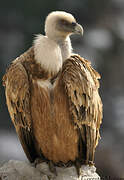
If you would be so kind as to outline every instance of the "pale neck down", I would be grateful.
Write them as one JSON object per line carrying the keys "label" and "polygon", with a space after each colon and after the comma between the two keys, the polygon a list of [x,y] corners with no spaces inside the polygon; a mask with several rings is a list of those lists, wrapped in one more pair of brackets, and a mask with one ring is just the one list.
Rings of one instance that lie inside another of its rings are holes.
{"label": "pale neck down", "polygon": [[57,43],[61,50],[62,58],[63,62],[68,58],[71,56],[72,52],[72,48],[71,41],[69,36],[65,37],[67,38],[62,37],[50,38],[51,39],[55,41]]}

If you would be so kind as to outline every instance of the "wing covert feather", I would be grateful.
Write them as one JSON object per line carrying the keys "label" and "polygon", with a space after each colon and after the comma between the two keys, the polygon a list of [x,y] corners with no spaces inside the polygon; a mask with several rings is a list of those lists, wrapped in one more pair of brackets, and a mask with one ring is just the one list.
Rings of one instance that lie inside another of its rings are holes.
{"label": "wing covert feather", "polygon": [[[63,64],[62,75],[63,82],[66,90],[67,95],[69,99],[70,108],[70,112],[72,116],[72,122],[74,125],[79,131],[79,136],[81,135],[83,146],[83,160],[84,158],[87,163],[93,162],[95,149],[98,142],[100,136],[99,134],[99,130],[102,119],[102,104],[101,99],[99,95],[98,89],[99,87],[99,83],[98,79],[100,78],[100,75],[91,67],[90,62],[82,58],[78,55],[73,55]],[[85,152],[84,154],[84,150],[85,148]]]}
{"label": "wing covert feather", "polygon": [[7,104],[10,115],[13,123],[16,129],[16,131],[18,135],[23,148],[28,158],[32,163],[36,157],[36,154],[34,144],[34,139],[32,129],[31,113],[30,108],[30,99],[29,82],[27,73],[24,67],[18,59],[16,59],[10,66],[3,78],[3,83],[5,87],[6,99]]}

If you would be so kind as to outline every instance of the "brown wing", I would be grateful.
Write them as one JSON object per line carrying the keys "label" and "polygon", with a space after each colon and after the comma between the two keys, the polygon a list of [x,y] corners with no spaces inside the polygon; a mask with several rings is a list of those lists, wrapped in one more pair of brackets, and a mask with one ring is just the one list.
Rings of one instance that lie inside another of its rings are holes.
{"label": "brown wing", "polygon": [[99,130],[102,119],[102,103],[98,92],[99,84],[98,80],[100,76],[90,65],[90,64],[91,63],[77,55],[74,55],[64,63],[62,73],[63,81],[69,100],[70,110],[72,117],[72,122],[77,129],[79,134],[79,158],[83,160],[87,163],[92,163],[94,159],[94,152],[100,136],[99,134]]}
{"label": "brown wing", "polygon": [[35,151],[34,144],[34,139],[32,131],[32,125],[30,109],[30,98],[29,83],[28,76],[25,69],[21,63],[17,58],[11,65],[7,72],[4,76],[3,79],[3,83],[5,87],[6,99],[9,112],[13,123],[15,127],[19,138],[23,148],[26,154],[28,159],[32,162],[34,161],[37,155]]}

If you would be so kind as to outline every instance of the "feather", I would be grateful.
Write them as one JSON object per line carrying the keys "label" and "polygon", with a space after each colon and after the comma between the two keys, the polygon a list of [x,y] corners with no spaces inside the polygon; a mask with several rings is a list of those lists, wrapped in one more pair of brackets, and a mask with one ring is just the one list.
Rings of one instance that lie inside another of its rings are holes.
{"label": "feather", "polygon": [[78,55],[73,55],[72,57],[67,60],[66,61],[63,65],[62,73],[62,77],[66,92],[68,97],[70,108],[70,113],[72,116],[73,122],[76,128],[79,129],[82,138],[83,144],[85,144],[86,155],[85,157],[85,153],[82,153],[83,158],[87,163],[92,162],[93,162],[95,149],[98,142],[99,136],[99,130],[102,119],[102,104],[101,99],[98,92],[99,84],[98,80],[100,77],[98,73],[93,69],[88,61],[82,58]]}
{"label": "feather", "polygon": [[34,145],[34,139],[32,131],[32,122],[30,110],[30,97],[29,82],[27,73],[23,65],[22,65],[20,61],[19,63],[16,58],[16,61],[13,62],[7,72],[3,78],[4,84],[6,87],[6,99],[8,107],[9,112],[13,123],[15,127],[19,138],[23,148],[28,158],[31,162],[33,162],[37,156]]}

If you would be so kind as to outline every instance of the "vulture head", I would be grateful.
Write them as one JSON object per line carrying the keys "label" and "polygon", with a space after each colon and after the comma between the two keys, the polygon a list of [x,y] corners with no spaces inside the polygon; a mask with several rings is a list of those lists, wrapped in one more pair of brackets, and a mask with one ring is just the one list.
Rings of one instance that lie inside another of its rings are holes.
{"label": "vulture head", "polygon": [[75,18],[69,13],[68,13],[61,11],[55,11],[51,13],[47,16],[45,23],[45,33],[48,38],[55,39],[67,39],[65,38],[72,34],[79,34],[83,35],[83,29],[81,25],[77,23]]}

